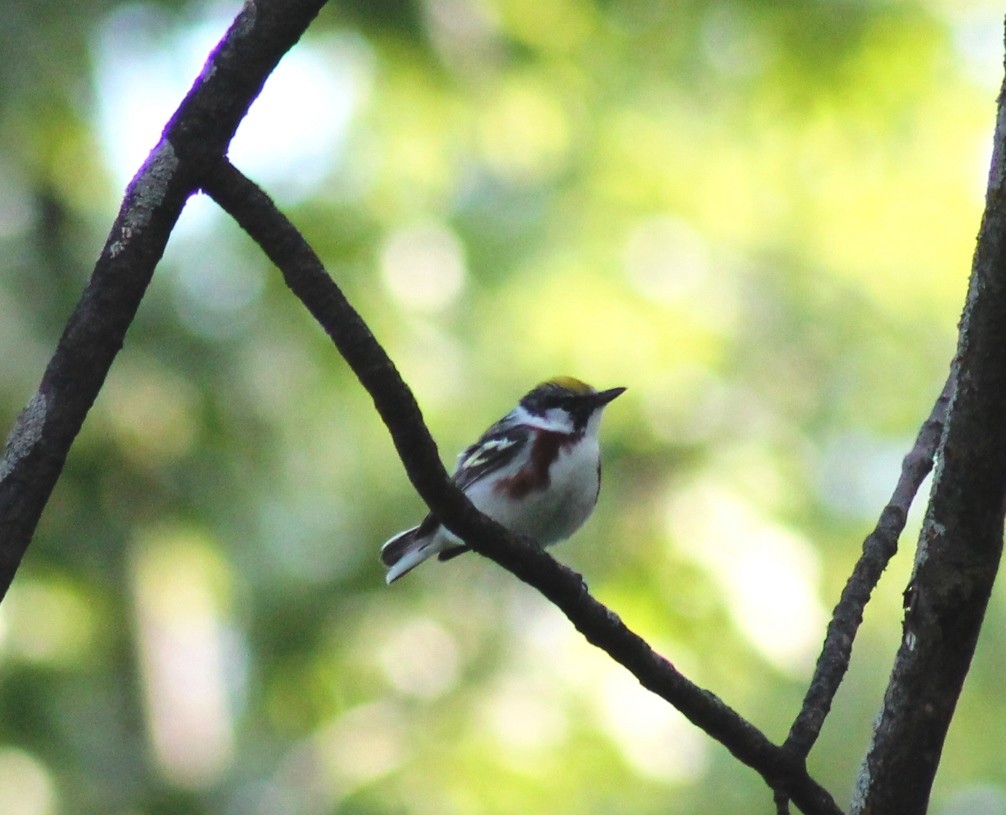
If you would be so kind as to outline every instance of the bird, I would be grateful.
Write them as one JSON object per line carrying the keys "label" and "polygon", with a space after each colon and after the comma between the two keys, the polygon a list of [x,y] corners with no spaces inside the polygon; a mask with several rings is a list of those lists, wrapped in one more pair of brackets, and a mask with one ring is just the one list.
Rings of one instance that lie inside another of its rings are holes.
{"label": "bird", "polygon": [[[525,394],[514,409],[488,429],[459,455],[452,479],[478,509],[514,533],[528,536],[543,547],[568,539],[586,521],[596,505],[600,489],[601,471],[598,432],[603,409],[627,388],[617,387],[599,391],[575,377],[561,376],[544,381]],[[435,554],[445,562],[469,549],[430,512],[420,524],[395,535],[384,543],[379,556],[387,568],[386,581],[389,585]]]}

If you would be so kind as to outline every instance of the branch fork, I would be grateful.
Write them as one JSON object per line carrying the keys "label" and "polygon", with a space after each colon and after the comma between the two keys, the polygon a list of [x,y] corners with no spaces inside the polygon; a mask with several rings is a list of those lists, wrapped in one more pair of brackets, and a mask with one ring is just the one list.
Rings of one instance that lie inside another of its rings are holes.
{"label": "branch fork", "polygon": [[[166,128],[161,140],[132,182],[89,283],[69,321],[34,397],[16,421],[0,460],[0,598],[10,584],[72,444],[111,366],[186,200],[201,188],[229,213],[279,268],[287,285],[322,326],[372,398],[417,492],[444,524],[479,553],[498,563],[552,601],[584,636],[761,776],[772,790],[777,813],[788,813],[790,802],[810,815],[839,815],[841,808],[807,771],[807,761],[847,670],[865,607],[903,532],[909,509],[940,448],[942,452],[913,578],[913,602],[906,613],[906,633],[853,803],[852,813],[924,813],[946,727],[970,660],[1001,551],[1006,469],[1006,348],[1001,336],[1006,317],[1006,179],[1006,115],[1001,97],[988,196],[954,370],[904,461],[900,478],[836,605],[808,691],[784,743],[777,745],[713,693],[695,685],[590,594],[581,576],[479,513],[450,480],[413,395],[392,362],[301,235],[264,192],[229,162],[225,154],[238,125],[282,54],[292,48],[322,6],[321,0],[256,0],[245,5]],[[954,663],[950,672],[933,669],[946,654],[945,644],[932,635],[963,604]],[[941,713],[922,725],[910,710],[921,701]],[[914,760],[920,743],[928,746],[929,763]]]}

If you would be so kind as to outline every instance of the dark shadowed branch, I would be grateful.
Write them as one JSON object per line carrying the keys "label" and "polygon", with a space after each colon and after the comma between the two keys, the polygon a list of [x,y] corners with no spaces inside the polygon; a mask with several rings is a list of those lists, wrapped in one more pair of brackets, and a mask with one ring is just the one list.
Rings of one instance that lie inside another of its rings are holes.
{"label": "dark shadowed branch", "polygon": [[939,442],[944,443],[907,600],[904,637],[854,802],[854,813],[924,813],[944,738],[972,655],[1001,552],[1006,468],[1006,255],[1006,115],[1001,101],[988,196],[954,372],[903,465],[900,480],[839,599],[803,706],[781,747],[712,693],[695,685],[590,594],[580,575],[480,514],[451,482],[413,396],[394,365],[298,231],[263,192],[223,158],[236,128],[279,59],[297,40],[323,4],[320,0],[260,0],[246,6],[213,54],[130,187],[86,289],[70,319],[38,389],[13,428],[0,461],[0,598],[9,586],[77,434],[121,345],[187,197],[202,186],[241,226],[281,270],[287,284],[325,330],[371,396],[419,495],[453,532],[537,590],[563,611],[579,632],[759,774],[771,788],[777,812],[788,812],[790,800],[805,813],[840,813],[834,799],[808,774],[805,764],[848,667],[852,645],[874,587],[894,552],[913,499],[930,468]]}
{"label": "dark shadowed branch", "polygon": [[208,178],[204,188],[260,246],[281,271],[288,286],[318,320],[370,394],[381,417],[388,428],[411,481],[433,512],[475,550],[495,561],[538,590],[562,610],[584,637],[629,670],[644,686],[668,701],[699,727],[725,745],[738,759],[757,770],[774,789],[782,789],[806,813],[840,813],[831,796],[808,775],[802,760],[790,760],[787,753],[767,739],[765,735],[710,692],[696,686],[624,624],[616,614],[591,596],[580,575],[559,563],[539,547],[511,534],[478,512],[449,479],[414,398],[387,355],[329,275],[307,242],[264,192],[224,160]]}
{"label": "dark shadowed branch", "polygon": [[999,564],[1003,542],[1003,503],[1006,492],[1006,317],[1006,83],[999,99],[987,195],[959,337],[954,374],[956,379],[928,507],[920,537],[912,577],[906,595],[903,635],[874,735],[858,780],[853,813],[920,815],[925,812],[947,732],[968,670]]}
{"label": "dark shadowed branch", "polygon": [[162,138],[131,183],[85,290],[70,318],[36,392],[13,426],[0,460],[0,599],[7,591],[64,464],[69,451],[122,343],[186,199],[196,189],[200,175],[224,154],[240,122],[280,58],[295,44],[323,4],[323,0],[260,0],[246,5],[208,60],[206,66],[164,130]]}
{"label": "dark shadowed branch", "polygon": [[806,758],[817,739],[834,698],[849,666],[853,642],[863,618],[863,612],[881,575],[896,552],[914,498],[933,465],[934,456],[942,436],[947,409],[952,394],[953,380],[952,374],[948,379],[929,416],[922,426],[911,451],[904,457],[901,473],[893,493],[876,526],[864,542],[862,553],[845,586],[828,627],[825,641],[800,712],[791,729],[784,746]]}

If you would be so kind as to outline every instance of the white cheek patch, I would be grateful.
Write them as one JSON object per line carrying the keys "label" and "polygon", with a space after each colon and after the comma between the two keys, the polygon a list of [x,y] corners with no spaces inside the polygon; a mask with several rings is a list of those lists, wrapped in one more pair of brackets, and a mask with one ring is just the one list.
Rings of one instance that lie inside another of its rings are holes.
{"label": "white cheek patch", "polygon": [[572,418],[567,410],[559,408],[550,408],[540,420],[540,426],[549,431],[564,433],[570,433],[574,432],[574,428]]}
{"label": "white cheek patch", "polygon": [[512,414],[517,423],[542,430],[567,434],[574,432],[573,422],[569,412],[561,408],[550,408],[542,414],[529,413],[523,406],[519,406]]}

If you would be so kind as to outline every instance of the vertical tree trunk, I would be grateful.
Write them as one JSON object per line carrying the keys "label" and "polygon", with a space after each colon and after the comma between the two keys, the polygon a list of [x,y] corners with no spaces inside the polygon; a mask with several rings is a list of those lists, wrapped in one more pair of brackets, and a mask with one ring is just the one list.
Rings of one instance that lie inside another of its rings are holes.
{"label": "vertical tree trunk", "polygon": [[1006,166],[1006,112],[1004,106],[1005,85],[1000,95],[989,184],[955,361],[956,385],[936,466],[931,498],[920,537],[912,578],[906,593],[903,636],[872,741],[860,773],[851,812],[855,815],[913,815],[926,812],[943,744],[974,650],[1000,560],[1003,541],[1003,503],[1006,492]]}

